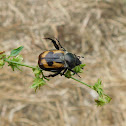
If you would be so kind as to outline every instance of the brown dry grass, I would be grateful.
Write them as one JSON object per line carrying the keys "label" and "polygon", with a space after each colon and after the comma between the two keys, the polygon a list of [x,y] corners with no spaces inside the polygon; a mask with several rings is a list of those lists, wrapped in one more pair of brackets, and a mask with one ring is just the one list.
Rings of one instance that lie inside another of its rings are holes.
{"label": "brown dry grass", "polygon": [[[43,87],[35,93],[34,90],[28,87],[31,86],[33,79],[32,71],[27,68],[22,68],[23,72],[16,71],[14,72],[6,66],[0,70],[0,126],[125,126],[126,124],[126,46],[126,3],[122,0],[69,0],[20,0],[0,0],[0,50],[5,50],[7,54],[12,49],[24,44],[25,47],[22,53],[25,63],[35,65],[37,64],[37,57],[44,50],[53,48],[52,43],[48,41],[47,42],[41,38],[46,37],[58,37],[62,44],[67,50],[77,54],[85,56],[84,62],[87,65],[82,75],[82,81],[93,84],[99,78],[103,79],[104,89],[112,98],[111,103],[103,107],[96,107],[94,101],[94,96],[92,90],[73,81],[59,76],[50,79],[47,85]],[[41,47],[41,49],[37,47]]]}

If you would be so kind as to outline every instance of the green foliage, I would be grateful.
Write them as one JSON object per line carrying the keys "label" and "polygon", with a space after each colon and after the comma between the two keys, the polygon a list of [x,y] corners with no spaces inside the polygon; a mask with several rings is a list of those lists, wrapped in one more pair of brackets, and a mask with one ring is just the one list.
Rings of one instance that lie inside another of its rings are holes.
{"label": "green foliage", "polygon": [[71,71],[67,70],[67,71],[64,76],[67,78],[70,78],[72,76]]}
{"label": "green foliage", "polygon": [[34,74],[36,78],[39,77],[40,77],[40,76],[42,72],[43,71],[39,69],[37,65],[36,68],[34,68],[32,69]]}
{"label": "green foliage", "polygon": [[[38,66],[35,66],[37,67],[32,69],[35,76],[33,83],[31,87],[32,88],[36,89],[35,90],[35,91],[42,86],[43,86],[47,83],[46,82],[44,79],[45,77],[43,75],[42,70],[40,70]],[[40,77],[41,76],[43,77]]]}
{"label": "green foliage", "polygon": [[96,84],[95,82],[95,84],[92,88],[97,92],[99,96],[98,100],[95,100],[95,102],[96,102],[98,106],[102,106],[110,102],[111,100],[111,99],[108,95],[104,94],[103,88],[102,87],[102,83],[100,79],[99,78]]}
{"label": "green foliage", "polygon": [[86,67],[86,64],[81,64],[72,69],[77,73],[82,73],[83,72],[82,68],[83,70],[85,65]]}
{"label": "green foliage", "polygon": [[107,95],[103,94],[105,95],[101,96],[96,100],[95,101],[97,105],[98,106],[102,106],[110,102],[111,100],[111,98]]}
{"label": "green foliage", "polygon": [[14,62],[22,63],[23,59],[24,58],[20,55],[16,55],[18,56],[12,58],[12,59],[9,60],[13,62],[10,62],[9,61],[8,66],[12,66],[11,67],[14,72],[15,69],[19,69],[20,70],[19,66],[20,68],[20,65],[15,63]]}
{"label": "green foliage", "polygon": [[[77,73],[82,73],[83,72],[82,69],[84,68],[85,64],[81,64],[72,69]],[[73,72],[72,74],[70,70],[67,70],[66,74],[65,72],[65,77],[70,78],[74,75],[75,75]]]}
{"label": "green foliage", "polygon": [[101,83],[102,83],[100,79],[99,78],[96,84],[95,82],[95,86],[94,84],[93,88],[99,95],[100,96],[104,95],[103,94],[103,91]]}
{"label": "green foliage", "polygon": [[47,83],[46,82],[43,78],[37,77],[35,77],[32,85],[31,88],[34,88],[36,93],[36,90],[42,86],[43,86]]}
{"label": "green foliage", "polygon": [[12,50],[9,57],[17,56],[22,50],[22,49],[25,47],[21,46],[17,48]]}
{"label": "green foliage", "polygon": [[1,59],[0,62],[0,68],[3,68],[4,64],[5,64],[3,59]]}
{"label": "green foliage", "polygon": [[[7,57],[4,51],[0,52],[0,68],[4,68],[3,67],[5,64],[6,61],[10,67],[11,67],[14,72],[15,69],[19,69],[20,70],[19,66],[23,66],[27,67],[32,68],[34,75],[35,76],[31,88],[34,88],[35,90],[35,91],[42,86],[44,86],[45,85],[47,80],[49,81],[49,79],[48,79],[43,75],[43,71],[37,66],[36,67],[34,66],[27,65],[21,62],[23,61],[23,57],[20,55],[18,54],[22,51],[23,47],[24,46],[19,46],[21,47],[12,50],[10,54],[11,55]],[[101,81],[102,80],[98,79],[97,83],[94,84],[94,86],[89,85],[73,77],[74,75],[75,74],[68,70],[67,71],[64,76],[67,78],[70,78],[80,83],[85,85],[94,90],[98,93],[99,97],[95,102],[96,102],[98,106],[102,106],[110,102],[111,100],[111,99],[108,95],[104,94],[104,93]],[[81,64],[72,69],[77,73],[81,73],[83,72],[82,69],[84,68],[85,64]]]}

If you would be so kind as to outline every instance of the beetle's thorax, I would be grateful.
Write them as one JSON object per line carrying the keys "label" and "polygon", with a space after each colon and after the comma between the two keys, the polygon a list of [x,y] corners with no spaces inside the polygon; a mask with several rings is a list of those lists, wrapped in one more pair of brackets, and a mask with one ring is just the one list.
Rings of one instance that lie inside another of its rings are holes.
{"label": "beetle's thorax", "polygon": [[65,62],[65,65],[64,66],[69,68],[73,68],[78,65],[82,63],[81,62],[77,57],[77,56],[71,53],[65,52],[64,55],[64,57],[62,57]]}

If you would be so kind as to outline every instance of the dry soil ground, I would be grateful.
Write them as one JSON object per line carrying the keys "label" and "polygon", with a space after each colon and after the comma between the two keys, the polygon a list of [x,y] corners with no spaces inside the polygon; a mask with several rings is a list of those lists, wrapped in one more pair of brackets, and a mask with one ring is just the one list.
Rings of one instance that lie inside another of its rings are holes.
{"label": "dry soil ground", "polygon": [[[81,80],[92,85],[96,82],[98,78],[102,78],[103,85],[106,93],[112,97],[112,102],[102,107],[97,107],[94,102],[95,96],[92,90],[72,80],[59,76],[50,79],[47,85],[43,87],[35,93],[33,89],[29,88],[32,84],[34,76],[31,69],[22,67],[23,72],[17,71],[12,71],[7,65],[0,69],[0,126],[126,126],[126,0],[0,0],[0,50],[5,50],[8,55],[12,49],[23,45],[25,49],[20,53],[23,55],[25,64],[35,65],[37,64],[38,56],[41,52],[54,48],[51,42],[41,39],[44,37],[57,37],[65,48],[69,51],[78,55],[81,55],[85,57],[83,61],[86,65],[84,71],[81,75]],[[49,74],[46,71],[45,74]]]}

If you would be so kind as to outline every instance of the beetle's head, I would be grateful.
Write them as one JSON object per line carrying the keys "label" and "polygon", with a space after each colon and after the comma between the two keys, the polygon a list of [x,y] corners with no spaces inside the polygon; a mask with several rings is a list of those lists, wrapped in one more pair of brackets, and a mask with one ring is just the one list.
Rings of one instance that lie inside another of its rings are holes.
{"label": "beetle's head", "polygon": [[77,66],[81,64],[80,57],[75,55],[76,54],[68,53],[65,55],[65,60],[68,65],[70,68],[75,68],[73,67]]}

